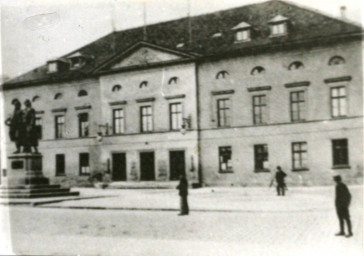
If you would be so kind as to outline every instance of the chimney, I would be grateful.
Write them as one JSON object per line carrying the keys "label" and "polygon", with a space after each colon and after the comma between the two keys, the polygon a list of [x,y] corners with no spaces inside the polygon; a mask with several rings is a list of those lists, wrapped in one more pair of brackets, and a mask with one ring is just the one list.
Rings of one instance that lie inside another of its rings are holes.
{"label": "chimney", "polygon": [[341,17],[342,19],[346,19],[346,6],[342,6],[340,7]]}

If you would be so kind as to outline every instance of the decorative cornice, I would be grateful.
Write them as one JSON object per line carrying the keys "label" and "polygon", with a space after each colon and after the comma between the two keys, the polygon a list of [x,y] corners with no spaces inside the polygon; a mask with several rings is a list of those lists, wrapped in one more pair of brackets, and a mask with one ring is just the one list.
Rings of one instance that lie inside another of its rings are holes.
{"label": "decorative cornice", "polygon": [[261,91],[270,90],[271,90],[272,87],[270,86],[260,86],[258,87],[251,87],[247,88],[249,92]]}
{"label": "decorative cornice", "polygon": [[91,109],[92,108],[91,105],[87,105],[83,106],[77,106],[76,105],[75,110],[80,110]]}
{"label": "decorative cornice", "polygon": [[121,101],[119,101],[109,102],[109,105],[112,106],[119,105],[123,105],[127,104],[127,101],[125,100]]}
{"label": "decorative cornice", "polygon": [[235,92],[235,90],[223,90],[221,91],[212,91],[211,94],[214,95],[221,95],[230,94],[234,94]]}
{"label": "decorative cornice", "polygon": [[326,83],[333,83],[337,82],[350,81],[352,80],[352,77],[350,76],[343,76],[341,77],[332,78],[324,79],[325,84]]}
{"label": "decorative cornice", "polygon": [[287,83],[284,85],[286,89],[287,88],[303,87],[306,87],[310,85],[310,82],[308,81],[304,81],[302,82],[297,82]]}
{"label": "decorative cornice", "polygon": [[44,111],[42,110],[38,111],[35,111],[36,114],[44,114]]}
{"label": "decorative cornice", "polygon": [[138,103],[151,102],[155,101],[155,97],[150,97],[148,98],[137,99],[136,101]]}
{"label": "decorative cornice", "polygon": [[53,112],[51,113],[65,112],[67,111],[67,108],[58,108],[50,110]]}
{"label": "decorative cornice", "polygon": [[184,98],[187,96],[185,94],[181,94],[179,95],[165,96],[164,98],[167,100],[177,99]]}

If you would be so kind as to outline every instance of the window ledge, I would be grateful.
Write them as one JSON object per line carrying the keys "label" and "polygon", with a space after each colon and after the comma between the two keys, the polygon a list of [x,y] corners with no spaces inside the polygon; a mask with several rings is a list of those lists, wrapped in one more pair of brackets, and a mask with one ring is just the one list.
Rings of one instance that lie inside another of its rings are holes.
{"label": "window ledge", "polygon": [[295,169],[292,169],[292,172],[298,172],[305,171],[309,171],[309,169],[307,168],[299,168]]}
{"label": "window ledge", "polygon": [[335,165],[337,166],[333,166],[332,169],[351,169],[350,165]]}
{"label": "window ledge", "polygon": [[269,173],[270,171],[270,169],[255,169],[254,172],[257,173]]}
{"label": "window ledge", "polygon": [[331,117],[332,120],[336,120],[348,118],[347,117],[346,115],[343,116]]}

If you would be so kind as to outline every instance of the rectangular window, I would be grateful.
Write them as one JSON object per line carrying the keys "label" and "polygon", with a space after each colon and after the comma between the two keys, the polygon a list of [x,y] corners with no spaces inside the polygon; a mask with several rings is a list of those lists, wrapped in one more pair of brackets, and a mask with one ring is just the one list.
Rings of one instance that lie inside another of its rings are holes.
{"label": "rectangular window", "polygon": [[266,101],[266,96],[264,95],[259,95],[257,96],[253,96],[253,123],[256,124],[262,124],[266,123],[266,118],[267,120],[266,114],[267,110],[266,109],[267,106]]}
{"label": "rectangular window", "polygon": [[295,142],[293,143],[292,144],[292,164],[293,170],[307,169],[307,143],[305,142]]}
{"label": "rectangular window", "polygon": [[65,175],[65,155],[63,154],[56,154],[56,176],[61,176]]}
{"label": "rectangular window", "polygon": [[89,154],[87,153],[80,153],[79,156],[79,169],[80,175],[88,175],[90,174],[89,159]]}
{"label": "rectangular window", "polygon": [[141,128],[141,132],[152,132],[153,130],[153,124],[152,111],[152,107],[150,106],[142,106],[140,109],[140,116]]}
{"label": "rectangular window", "polygon": [[180,103],[171,103],[170,106],[170,129],[173,130],[178,130],[181,128],[182,124],[182,104]]}
{"label": "rectangular window", "polygon": [[233,172],[231,156],[232,154],[231,147],[229,146],[225,146],[227,147],[219,147],[219,172],[222,173],[226,173]]}
{"label": "rectangular window", "polygon": [[241,30],[236,32],[236,41],[249,41],[250,39],[250,30],[248,29],[244,30]]}
{"label": "rectangular window", "polygon": [[282,35],[286,34],[287,30],[286,23],[278,23],[280,24],[275,24],[271,26],[272,34],[273,35]]}
{"label": "rectangular window", "polygon": [[230,100],[228,99],[221,99],[217,100],[217,113],[218,123],[218,127],[225,127],[230,125],[230,104]]}
{"label": "rectangular window", "polygon": [[333,160],[333,166],[347,166],[349,165],[348,148],[348,140],[346,139],[335,139],[337,140],[332,140]]}
{"label": "rectangular window", "polygon": [[339,87],[337,87],[331,88],[331,113],[332,117],[341,117],[346,116],[347,112],[346,114],[346,88],[343,86]]}
{"label": "rectangular window", "polygon": [[64,132],[64,121],[65,123],[64,115],[58,115],[60,116],[55,116],[55,138],[63,138]]}
{"label": "rectangular window", "polygon": [[116,134],[120,134],[124,133],[124,113],[123,109],[114,109],[113,112],[113,133]]}
{"label": "rectangular window", "polygon": [[88,113],[82,113],[78,115],[79,121],[79,137],[87,137],[89,134],[89,128]]}
{"label": "rectangular window", "polygon": [[257,171],[261,171],[269,168],[267,167],[268,161],[268,148],[267,144],[262,144],[260,145],[254,145],[254,151],[255,169]]}
{"label": "rectangular window", "polygon": [[40,117],[36,117],[35,121],[35,125],[37,137],[38,139],[42,139],[42,118]]}
{"label": "rectangular window", "polygon": [[291,92],[290,95],[290,102],[291,120],[292,122],[305,120],[305,96],[304,91],[297,91],[295,92]]}

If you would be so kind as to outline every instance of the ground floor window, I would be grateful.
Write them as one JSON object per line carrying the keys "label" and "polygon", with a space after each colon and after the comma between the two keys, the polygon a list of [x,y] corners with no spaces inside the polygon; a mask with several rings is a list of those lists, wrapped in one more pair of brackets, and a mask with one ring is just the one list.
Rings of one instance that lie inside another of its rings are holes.
{"label": "ground floor window", "polygon": [[261,171],[268,170],[268,165],[267,167],[268,161],[268,148],[267,144],[262,144],[258,145],[254,145],[254,157],[255,167],[255,171]]}
{"label": "ground floor window", "polygon": [[302,170],[307,169],[307,143],[305,142],[296,142],[292,143],[292,166],[293,170]]}
{"label": "ground floor window", "polygon": [[226,146],[222,147],[219,147],[219,172],[222,173],[226,173],[233,172],[232,164],[232,160],[231,155],[232,155],[232,151],[230,146]]}
{"label": "ground floor window", "polygon": [[88,175],[90,174],[89,159],[89,154],[87,153],[80,153],[79,156],[79,167],[80,175]]}
{"label": "ground floor window", "polygon": [[63,154],[56,154],[56,176],[61,176],[65,175],[65,155]]}
{"label": "ground floor window", "polygon": [[336,140],[332,140],[333,160],[333,166],[345,166],[349,165],[348,150],[348,140],[346,139],[334,139]]}

